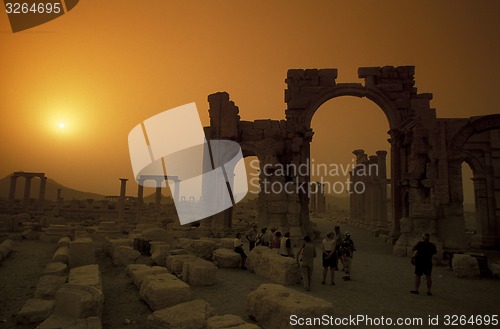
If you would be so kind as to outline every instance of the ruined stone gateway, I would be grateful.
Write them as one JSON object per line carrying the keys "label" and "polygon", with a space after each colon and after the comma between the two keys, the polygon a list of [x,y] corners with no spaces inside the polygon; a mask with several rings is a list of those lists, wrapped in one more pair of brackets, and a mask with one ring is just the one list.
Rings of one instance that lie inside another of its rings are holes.
{"label": "ruined stone gateway", "polygon": [[[257,156],[261,166],[281,166],[306,164],[310,156],[310,146],[314,133],[311,127],[311,121],[317,109],[328,100],[343,96],[365,97],[377,104],[384,113],[389,123],[390,161],[390,187],[392,203],[391,219],[378,218],[378,222],[371,223],[372,228],[386,230],[394,244],[394,254],[405,256],[424,231],[429,232],[440,247],[449,248],[464,248],[466,241],[463,213],[463,199],[461,166],[464,161],[469,164],[473,172],[477,221],[477,232],[474,246],[485,248],[498,247],[500,243],[500,114],[454,119],[437,118],[435,109],[430,107],[431,93],[417,93],[414,77],[415,66],[362,67],[358,69],[358,77],[364,79],[364,83],[336,83],[337,69],[292,69],[288,71],[286,81],[285,100],[287,107],[284,120],[268,120],[242,121],[238,115],[239,110],[226,92],[208,95],[210,119],[210,126],[205,128],[207,139],[226,139],[239,142],[245,156]],[[259,193],[259,226],[274,226],[289,230],[293,237],[313,232],[309,216],[309,194],[297,186],[297,193]],[[201,221],[201,225],[214,230],[231,226],[231,210]],[[298,185],[309,184],[309,175],[269,175],[268,169],[265,179]],[[351,198],[351,208],[362,208],[377,202],[360,204],[356,198]],[[368,222],[374,219],[354,218],[351,213],[351,221]],[[377,152],[378,159],[385,164],[385,152]],[[360,214],[373,213],[373,211],[365,211]]]}

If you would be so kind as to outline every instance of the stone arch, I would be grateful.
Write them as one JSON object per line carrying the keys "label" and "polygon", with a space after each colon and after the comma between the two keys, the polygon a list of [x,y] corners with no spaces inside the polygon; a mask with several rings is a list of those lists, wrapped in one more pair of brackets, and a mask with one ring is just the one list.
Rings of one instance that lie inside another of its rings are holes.
{"label": "stone arch", "polygon": [[460,157],[460,153],[468,139],[475,134],[481,133],[485,131],[497,129],[500,127],[500,114],[492,114],[483,116],[470,118],[466,123],[453,134],[448,145],[448,150],[452,153],[451,155],[455,157]]}
{"label": "stone arch", "polygon": [[365,97],[376,104],[384,113],[388,121],[390,129],[394,129],[398,127],[401,120],[398,112],[391,100],[378,90],[373,88],[354,83],[355,84],[347,84],[342,83],[325,90],[315,99],[310,101],[305,110],[304,119],[305,126],[309,129],[311,128],[311,123],[314,115],[319,108],[325,103],[332,99],[344,96],[351,96],[361,98]]}

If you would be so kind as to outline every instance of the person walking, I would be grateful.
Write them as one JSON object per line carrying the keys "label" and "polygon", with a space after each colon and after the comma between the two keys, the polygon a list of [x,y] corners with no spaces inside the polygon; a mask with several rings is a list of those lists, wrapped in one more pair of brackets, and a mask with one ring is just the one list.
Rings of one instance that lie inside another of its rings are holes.
{"label": "person walking", "polygon": [[330,231],[327,234],[325,239],[323,239],[321,246],[322,254],[323,276],[322,284],[325,286],[328,272],[330,269],[331,285],[335,285],[334,279],[335,275],[335,271],[334,269],[336,265],[337,259],[337,255],[335,247],[336,247],[334,237],[334,233]]}
{"label": "person walking", "polygon": [[419,241],[412,249],[415,253],[415,290],[409,291],[413,294],[419,294],[419,289],[422,275],[425,275],[427,283],[427,295],[432,297],[431,287],[432,289],[432,280],[431,276],[432,270],[432,257],[438,252],[434,243],[430,242],[430,233],[424,233],[422,237],[422,241]]}
{"label": "person walking", "polygon": [[350,280],[351,268],[352,264],[353,252],[356,250],[354,244],[353,240],[352,240],[349,232],[345,232],[344,238],[340,246],[340,254],[342,259],[343,269],[344,273],[343,280],[348,281]]}
{"label": "person walking", "polygon": [[304,287],[306,291],[310,291],[311,287],[312,275],[314,262],[314,258],[317,256],[315,247],[311,242],[311,237],[307,235],[303,238],[304,242],[302,246],[297,253],[296,258],[299,263],[301,268]]}

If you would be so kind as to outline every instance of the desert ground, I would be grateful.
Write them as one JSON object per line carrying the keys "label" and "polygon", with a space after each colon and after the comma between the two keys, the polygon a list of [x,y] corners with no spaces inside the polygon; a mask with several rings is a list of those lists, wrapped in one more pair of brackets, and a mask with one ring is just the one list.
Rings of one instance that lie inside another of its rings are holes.
{"label": "desert ground", "polygon": [[[498,314],[498,304],[500,292],[500,281],[488,278],[466,279],[456,277],[446,264],[434,267],[433,274],[433,296],[426,296],[424,284],[419,295],[410,294],[414,278],[412,266],[407,258],[399,258],[392,255],[392,248],[366,230],[334,221],[327,215],[313,218],[317,229],[324,233],[339,224],[343,233],[349,231],[356,245],[351,281],[342,281],[342,272],[336,272],[336,286],[321,285],[322,270],[319,249],[321,238],[314,241],[318,252],[314,268],[312,290],[306,293],[300,284],[290,288],[333,302],[335,312],[332,316],[340,317],[362,315],[373,317],[420,317],[452,315],[488,315]],[[15,328],[24,329],[35,328],[36,325],[16,326],[15,317],[27,299],[32,297],[38,280],[42,275],[45,265],[49,263],[55,248],[54,244],[35,241],[17,240],[10,256],[0,264],[0,328]],[[131,284],[123,266],[113,266],[110,259],[98,252],[98,258],[103,282],[105,299],[103,318],[103,327],[111,329],[120,328],[145,328],[146,317],[153,312],[139,297],[137,289]],[[218,281],[215,285],[206,287],[193,287],[194,297],[206,300],[214,307],[218,315],[231,314],[238,315],[250,322],[245,309],[246,296],[262,284],[270,281],[246,270],[236,269],[218,269]],[[496,254],[491,254],[490,258],[497,258]]]}

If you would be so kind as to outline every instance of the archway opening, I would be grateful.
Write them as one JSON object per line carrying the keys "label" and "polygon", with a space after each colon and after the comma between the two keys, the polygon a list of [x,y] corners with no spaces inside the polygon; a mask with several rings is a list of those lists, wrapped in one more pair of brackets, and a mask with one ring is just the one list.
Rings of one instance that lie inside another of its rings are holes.
{"label": "archway opening", "polygon": [[[331,99],[321,105],[314,115],[311,124],[314,134],[310,150],[311,182],[319,182],[323,183],[325,199],[325,214],[330,217],[349,220],[352,224],[357,223],[368,228],[377,229],[383,227],[385,231],[389,230],[391,222],[390,185],[390,171],[391,165],[389,137],[389,124],[386,116],[379,106],[367,99],[348,96]],[[351,172],[361,160],[365,165],[365,170],[363,174],[357,170],[357,177],[352,177]],[[313,213],[323,210],[317,207],[318,197],[315,198],[316,208],[312,205],[312,217],[321,215]],[[356,155],[352,152],[356,150],[364,150]],[[360,184],[354,186],[356,180]],[[385,169],[381,164],[385,163]]]}
{"label": "archway opening", "polygon": [[239,161],[244,161],[247,175],[248,188],[248,192],[244,198],[233,207],[232,228],[241,232],[246,232],[252,224],[258,224],[258,218],[260,182],[260,162],[257,156],[253,155],[248,155]]}

